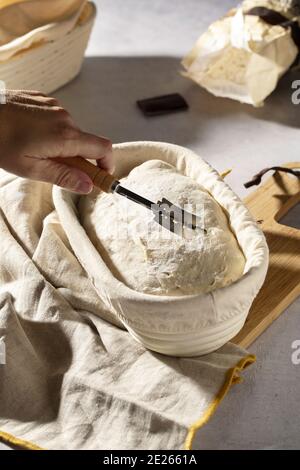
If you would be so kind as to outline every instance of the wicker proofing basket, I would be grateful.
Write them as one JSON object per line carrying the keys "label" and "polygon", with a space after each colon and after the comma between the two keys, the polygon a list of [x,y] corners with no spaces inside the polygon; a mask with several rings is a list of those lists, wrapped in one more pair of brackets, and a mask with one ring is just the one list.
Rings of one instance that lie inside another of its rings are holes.
{"label": "wicker proofing basket", "polygon": [[92,4],[92,13],[88,19],[84,24],[77,24],[74,29],[64,36],[54,41],[40,45],[19,54],[6,62],[0,64],[0,79],[8,89],[34,89],[42,92],[48,94],[69,82],[80,72],[85,52],[96,14],[96,7]]}
{"label": "wicker proofing basket", "polygon": [[242,277],[233,283],[205,294],[199,294],[180,296],[156,295],[135,291],[117,278],[95,247],[81,222],[83,208],[79,201],[89,196],[80,196],[54,186],[53,199],[60,221],[75,254],[94,286],[102,306],[97,313],[101,318],[119,326],[123,325],[132,336],[136,340],[146,348],[163,354],[182,357],[203,355],[218,349],[237,334],[244,324],[253,301],[264,281],[268,265],[268,249],[264,236],[246,207],[214,169],[198,155],[183,147],[161,142],[129,142],[113,146],[115,161],[115,174],[118,179],[125,176],[135,167],[148,160],[157,159],[162,160],[174,166],[178,172],[193,179],[206,189],[219,204],[228,216],[231,229],[235,234],[246,259],[245,271]]}

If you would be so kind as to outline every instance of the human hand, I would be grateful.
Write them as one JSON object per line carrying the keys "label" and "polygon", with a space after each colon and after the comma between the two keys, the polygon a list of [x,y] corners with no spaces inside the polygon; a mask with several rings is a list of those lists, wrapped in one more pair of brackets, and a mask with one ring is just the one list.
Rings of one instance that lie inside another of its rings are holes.
{"label": "human hand", "polygon": [[57,100],[35,91],[21,91],[9,90],[5,92],[5,104],[0,104],[0,167],[7,171],[22,177],[48,182],[78,193],[89,193],[93,187],[92,179],[83,172],[51,158],[58,157],[70,157],[79,156],[90,159],[95,159],[98,166],[110,172],[113,168],[112,153],[112,145],[110,140],[81,131],[76,125],[67,111],[59,105]]}

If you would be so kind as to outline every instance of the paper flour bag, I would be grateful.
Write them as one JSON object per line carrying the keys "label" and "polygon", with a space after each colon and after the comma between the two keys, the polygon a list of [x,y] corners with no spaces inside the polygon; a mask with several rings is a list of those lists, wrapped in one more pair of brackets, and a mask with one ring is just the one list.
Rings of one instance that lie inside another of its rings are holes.
{"label": "paper flour bag", "polygon": [[230,11],[226,16],[210,25],[208,29],[198,40],[191,52],[184,58],[183,63],[186,70],[184,74],[215,95],[230,98],[256,106],[262,105],[265,99],[276,87],[279,79],[291,66],[295,61],[299,53],[300,29],[298,20],[300,16],[300,2],[263,0],[246,0],[241,6]]}

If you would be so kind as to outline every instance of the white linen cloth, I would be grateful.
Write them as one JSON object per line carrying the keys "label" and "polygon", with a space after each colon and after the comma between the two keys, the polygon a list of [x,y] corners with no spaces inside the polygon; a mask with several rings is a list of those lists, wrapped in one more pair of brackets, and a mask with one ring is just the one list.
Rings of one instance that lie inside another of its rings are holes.
{"label": "white linen cloth", "polygon": [[196,430],[209,419],[232,383],[239,381],[239,371],[255,359],[241,348],[229,343],[216,352],[202,357],[182,358],[170,357],[149,351],[135,341],[127,331],[111,323],[103,310],[103,306],[90,279],[77,260],[58,219],[52,200],[51,185],[22,179],[0,170],[0,337],[4,337],[6,363],[0,365],[0,439],[24,448],[69,449],[172,449],[191,448]]}

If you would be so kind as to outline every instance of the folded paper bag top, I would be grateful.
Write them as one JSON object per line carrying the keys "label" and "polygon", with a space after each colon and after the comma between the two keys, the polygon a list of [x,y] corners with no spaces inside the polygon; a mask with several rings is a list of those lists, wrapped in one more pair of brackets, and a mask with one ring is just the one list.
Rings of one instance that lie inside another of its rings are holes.
{"label": "folded paper bag top", "polygon": [[253,8],[258,7],[264,7],[278,12],[290,19],[294,18],[300,15],[300,0],[244,0],[242,3],[242,7],[245,12]]}
{"label": "folded paper bag top", "polygon": [[53,41],[63,36],[73,29],[84,10],[87,5],[87,0],[4,0],[0,5],[0,62],[6,61],[19,52],[28,48],[38,43]]}
{"label": "folded paper bag top", "polygon": [[[267,0],[261,2],[248,0],[238,8],[231,10],[226,16],[210,25],[208,29],[198,40],[191,52],[184,58],[182,63],[186,70],[184,74],[212,93],[217,96],[226,97],[257,106],[262,105],[266,97],[275,89],[280,78],[293,64],[298,54],[298,48],[292,36],[292,31],[291,27],[269,24],[257,15],[248,14],[249,10],[260,5],[272,9],[275,2]],[[288,21],[292,16],[291,11],[277,3],[277,12],[285,15]]]}
{"label": "folded paper bag top", "polygon": [[195,356],[208,353],[219,348],[237,334],[244,324],[251,305],[265,278],[268,264],[268,248],[263,234],[244,205],[212,167],[197,155],[185,148],[170,144],[155,142],[134,142],[115,145],[114,152],[116,163],[116,176],[120,178],[126,175],[134,168],[148,160],[159,159],[174,166],[181,173],[193,179],[207,190],[226,213],[232,230],[245,257],[244,273],[237,281],[225,287],[203,294],[175,296],[169,295],[154,295],[136,291],[118,279],[100,255],[81,223],[80,202],[82,198],[57,187],[53,189],[54,202],[61,222],[75,254],[89,276],[100,298],[107,319],[117,325],[125,327],[133,337],[148,349],[165,354],[177,356]]}

